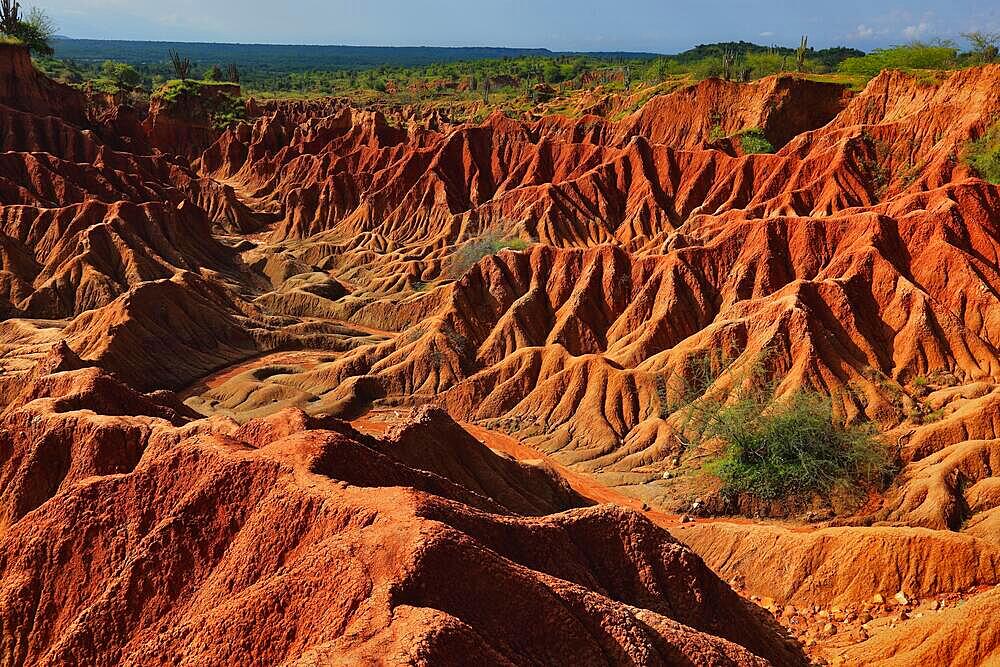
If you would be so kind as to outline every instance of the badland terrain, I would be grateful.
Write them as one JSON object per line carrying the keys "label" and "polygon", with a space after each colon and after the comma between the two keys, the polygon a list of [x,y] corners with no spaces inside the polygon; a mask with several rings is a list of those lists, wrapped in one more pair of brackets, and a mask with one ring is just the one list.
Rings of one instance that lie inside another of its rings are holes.
{"label": "badland terrain", "polygon": [[173,81],[142,107],[116,95],[59,84],[36,69],[26,46],[0,46],[0,665],[237,664],[418,664],[979,665],[1000,659],[1000,189],[967,156],[1000,119],[1000,64],[921,75],[886,69],[862,86],[792,73],[739,82],[716,77],[651,90],[529,87],[530,109],[515,115],[474,100],[455,107],[343,99],[243,100],[238,83]]}

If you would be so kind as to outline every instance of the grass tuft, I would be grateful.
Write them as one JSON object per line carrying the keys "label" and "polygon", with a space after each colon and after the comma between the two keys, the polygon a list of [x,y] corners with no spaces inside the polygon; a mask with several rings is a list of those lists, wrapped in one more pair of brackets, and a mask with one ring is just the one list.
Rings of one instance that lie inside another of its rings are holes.
{"label": "grass tuft", "polygon": [[457,250],[451,260],[448,272],[449,277],[456,280],[461,277],[473,266],[483,258],[497,253],[505,249],[509,249],[519,251],[527,249],[531,244],[521,238],[505,238],[492,234],[487,234],[471,240]]}
{"label": "grass tuft", "polygon": [[1000,184],[1000,122],[997,122],[988,129],[980,139],[969,143],[964,155],[965,162],[985,180],[994,184]]}

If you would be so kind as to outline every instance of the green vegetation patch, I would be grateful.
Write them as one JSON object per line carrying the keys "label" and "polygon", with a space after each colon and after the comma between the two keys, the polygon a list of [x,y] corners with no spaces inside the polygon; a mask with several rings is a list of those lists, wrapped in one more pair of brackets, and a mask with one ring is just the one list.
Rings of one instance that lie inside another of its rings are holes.
{"label": "green vegetation patch", "polygon": [[762,130],[755,128],[742,131],[739,136],[743,151],[747,154],[769,154],[775,152],[775,148],[767,139]]}
{"label": "green vegetation patch", "polygon": [[216,87],[218,88],[229,87],[236,85],[228,82],[207,81],[188,79],[184,80],[178,79],[174,79],[166,82],[154,93],[153,97],[168,102],[173,102],[185,96],[190,96],[195,97],[203,94],[207,88]]}
{"label": "green vegetation patch", "polygon": [[848,58],[839,64],[838,69],[841,73],[852,75],[861,75],[872,77],[887,69],[897,69],[906,71],[936,69],[951,69],[957,67],[959,63],[958,49],[952,44],[931,45],[918,42],[886,49],[879,49],[862,57]]}
{"label": "green vegetation patch", "polygon": [[531,244],[521,238],[505,238],[492,234],[487,234],[475,239],[470,240],[458,249],[451,260],[448,273],[449,277],[457,280],[483,258],[497,253],[505,249],[509,249],[519,251],[527,249]]}
{"label": "green vegetation patch", "polygon": [[758,396],[746,397],[720,407],[705,424],[705,437],[720,439],[724,444],[723,455],[708,467],[724,484],[723,493],[731,498],[746,495],[768,501],[828,494],[837,487],[852,488],[878,483],[890,468],[886,449],[875,439],[873,430],[866,426],[849,426],[839,423],[835,417],[830,399],[814,392],[803,391],[783,401],[773,403]]}
{"label": "green vegetation patch", "polygon": [[985,180],[994,184],[1000,184],[1000,122],[997,122],[988,129],[980,139],[969,143],[964,155],[965,162]]}
{"label": "green vegetation patch", "polygon": [[245,102],[240,98],[233,97],[220,100],[216,107],[211,114],[212,125],[216,129],[220,131],[247,119]]}
{"label": "green vegetation patch", "polygon": [[[227,90],[238,90],[238,84],[225,82],[173,79],[164,84],[153,94],[153,99],[162,101],[169,110],[187,108],[190,112],[196,110],[200,120],[206,120],[215,128],[221,130],[247,118],[245,103],[241,97],[228,94]],[[207,118],[200,117],[207,114]]]}

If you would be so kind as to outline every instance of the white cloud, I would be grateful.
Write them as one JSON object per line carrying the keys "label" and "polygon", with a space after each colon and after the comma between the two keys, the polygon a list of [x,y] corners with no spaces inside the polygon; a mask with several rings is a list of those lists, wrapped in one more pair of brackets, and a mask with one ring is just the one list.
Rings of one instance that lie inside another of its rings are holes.
{"label": "white cloud", "polygon": [[761,37],[765,37],[766,38],[775,36],[776,33],[772,31],[765,31],[759,33],[760,38]]}
{"label": "white cloud", "polygon": [[871,27],[864,24],[858,25],[856,30],[851,36],[857,39],[869,39],[875,35],[875,30]]}
{"label": "white cloud", "polygon": [[921,21],[920,23],[908,26],[903,29],[902,34],[909,39],[915,39],[927,34],[932,29],[932,25],[926,21]]}

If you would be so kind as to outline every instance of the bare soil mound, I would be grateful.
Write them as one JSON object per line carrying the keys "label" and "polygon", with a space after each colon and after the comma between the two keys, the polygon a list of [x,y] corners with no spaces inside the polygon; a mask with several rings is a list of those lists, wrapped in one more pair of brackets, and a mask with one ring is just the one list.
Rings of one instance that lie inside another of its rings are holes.
{"label": "bare soil mound", "polygon": [[[60,348],[37,372],[23,404],[7,407],[2,431],[4,520],[0,527],[0,614],[4,619],[3,652],[15,662],[35,664],[149,662],[168,656],[196,662],[350,660],[461,662],[641,662],[645,664],[804,664],[803,655],[767,616],[738,597],[693,554],[639,514],[608,507],[578,510],[539,519],[519,517],[478,491],[537,489],[546,476],[503,461],[485,449],[456,468],[437,447],[428,467],[447,467],[482,479],[476,491],[404,462],[420,454],[415,445],[453,436],[454,426],[433,415],[386,443],[373,443],[343,424],[310,422],[301,412],[240,429],[225,420],[187,422],[164,404],[168,396],[143,396],[94,369]],[[121,416],[101,410],[110,395]],[[535,495],[533,510],[556,510]]]}

